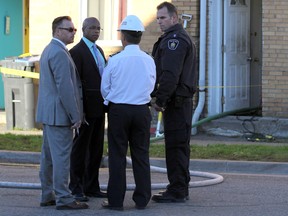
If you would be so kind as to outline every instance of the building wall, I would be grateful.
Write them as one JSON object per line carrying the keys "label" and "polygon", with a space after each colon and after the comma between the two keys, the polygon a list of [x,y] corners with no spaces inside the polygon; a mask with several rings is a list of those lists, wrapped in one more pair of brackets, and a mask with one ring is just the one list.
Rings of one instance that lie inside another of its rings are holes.
{"label": "building wall", "polygon": [[[50,41],[52,37],[52,30],[51,28],[53,19],[58,16],[67,15],[71,16],[74,25],[78,30],[75,36],[74,43],[67,45],[68,49],[72,47],[77,43],[78,43],[82,36],[81,27],[83,19],[81,12],[82,6],[82,0],[60,0],[62,1],[56,0],[43,1],[41,0],[30,0],[29,24],[30,36],[30,53],[35,54],[41,54],[41,53],[45,47]],[[161,0],[141,0],[133,1],[130,0],[129,5],[129,9],[128,14],[134,14],[138,16],[143,22],[146,28],[146,32],[144,33],[142,42],[141,46],[146,52],[152,49],[151,43],[155,41],[160,33],[160,32],[156,27],[156,6],[163,1]],[[111,54],[118,51],[123,47],[119,46],[109,46],[105,45],[101,48],[103,48],[107,57]],[[155,26],[152,29],[153,35],[150,35],[151,31],[150,25]],[[108,27],[102,26],[104,29]],[[45,12],[49,10],[49,13]],[[100,19],[99,21],[103,23]],[[145,7],[145,10],[142,9]]]}
{"label": "building wall", "polygon": [[[81,27],[79,30],[80,22],[80,15],[81,11],[80,0],[51,0],[47,1],[39,0],[30,0],[29,17],[30,44],[29,49],[31,54],[41,54],[46,45],[49,43],[52,38],[52,23],[55,18],[59,16],[69,15],[72,19],[74,25],[78,30],[75,36],[74,43],[79,42],[81,31]],[[66,47],[70,48],[74,45],[71,44]]]}
{"label": "building wall", "polygon": [[288,1],[284,0],[276,0],[272,1],[268,0],[263,0],[263,67],[262,86],[262,108],[263,116],[288,117],[288,63],[287,59],[288,53]]}
{"label": "building wall", "polygon": [[[287,59],[288,47],[288,0],[262,0],[263,10],[262,16],[263,18],[263,53],[262,100],[262,112],[263,116],[288,117],[288,63]],[[61,15],[70,15],[74,23],[75,27],[79,29],[76,35],[74,44],[68,45],[69,48],[76,44],[80,39],[81,35],[81,0],[51,0],[47,1],[37,0],[30,0],[30,53],[39,55],[51,39],[52,34],[51,29],[51,25],[54,18]],[[144,32],[140,46],[144,50],[151,53],[153,45],[161,34],[156,21],[156,6],[163,0],[128,0],[129,14],[134,14],[139,16],[145,25],[146,31]],[[200,5],[200,0],[172,0],[171,2],[176,5],[179,11],[179,16],[183,13],[192,14],[194,18],[188,24],[186,29],[195,42],[199,51],[199,35],[200,23],[199,19]],[[106,56],[122,49],[120,47],[103,46]]]}
{"label": "building wall", "polygon": [[[199,0],[172,0],[171,2],[177,7],[179,15],[180,18],[182,13],[194,15],[191,21],[187,23],[187,27],[186,29],[189,34],[197,45],[198,44],[199,36],[199,9],[200,11],[199,4],[200,4]],[[143,37],[141,43],[141,47],[146,51],[150,53],[152,52],[153,45],[158,39],[161,35],[162,34],[157,23],[156,18],[157,8],[156,10],[157,5],[164,1],[160,0],[161,1],[155,1],[151,0],[153,1],[153,9],[150,17],[150,23],[146,21],[146,30],[143,35]],[[134,5],[137,5],[136,1]],[[180,22],[183,23],[182,19]]]}
{"label": "building wall", "polygon": [[[81,26],[83,17],[81,17],[81,0],[72,0],[74,1],[66,0],[51,0],[47,1],[37,0],[30,0],[29,24],[30,36],[30,53],[35,54],[41,54],[46,45],[50,42],[52,36],[52,32],[51,28],[53,19],[58,16],[67,15],[71,16],[73,23],[78,30],[75,36],[74,43],[67,46],[68,49],[74,46],[80,39],[82,35],[81,32]],[[135,14],[142,20],[145,26],[146,30],[143,35],[140,45],[143,50],[150,53],[152,52],[153,45],[161,34],[159,27],[156,20],[157,5],[164,1],[161,0],[130,0],[128,6],[127,14]],[[187,30],[197,44],[199,32],[199,0],[171,0],[177,7],[180,15],[183,13],[194,15],[192,21],[188,23]],[[123,49],[121,46],[110,46],[104,45],[103,48],[107,57],[111,54]],[[108,27],[103,26],[105,30]],[[49,10],[49,13],[45,12]]]}

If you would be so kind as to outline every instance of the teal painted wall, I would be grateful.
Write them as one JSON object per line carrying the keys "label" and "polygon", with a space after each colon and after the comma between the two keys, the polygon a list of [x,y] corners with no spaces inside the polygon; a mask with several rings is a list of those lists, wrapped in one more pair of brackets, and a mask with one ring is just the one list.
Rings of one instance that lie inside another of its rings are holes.
{"label": "teal painted wall", "polygon": [[[0,0],[0,59],[3,59],[8,56],[17,56],[23,53],[23,4],[22,0]],[[0,81],[0,109],[5,109],[4,98],[4,90],[2,76],[1,72]],[[5,32],[5,19],[6,15],[10,17],[10,34],[6,35]]]}

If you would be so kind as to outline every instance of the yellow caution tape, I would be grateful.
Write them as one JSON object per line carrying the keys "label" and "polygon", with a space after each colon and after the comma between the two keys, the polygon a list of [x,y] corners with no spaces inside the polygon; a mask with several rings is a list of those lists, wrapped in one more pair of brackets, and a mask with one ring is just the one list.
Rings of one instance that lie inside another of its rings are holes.
{"label": "yellow caution tape", "polygon": [[9,68],[0,67],[0,72],[4,74],[17,75],[17,76],[26,77],[30,78],[39,79],[39,73],[26,71],[22,70],[20,70]]}
{"label": "yellow caution tape", "polygon": [[32,54],[30,53],[24,53],[18,56],[19,58],[28,57],[32,56]]}
{"label": "yellow caution tape", "polygon": [[[15,75],[23,77],[33,78],[35,79],[39,79],[39,73],[36,72],[32,72],[20,70],[8,68],[0,67],[0,72],[1,72],[5,74]],[[204,90],[210,88],[232,88],[255,87],[262,86],[260,85],[248,85],[246,86],[202,86],[200,87]]]}

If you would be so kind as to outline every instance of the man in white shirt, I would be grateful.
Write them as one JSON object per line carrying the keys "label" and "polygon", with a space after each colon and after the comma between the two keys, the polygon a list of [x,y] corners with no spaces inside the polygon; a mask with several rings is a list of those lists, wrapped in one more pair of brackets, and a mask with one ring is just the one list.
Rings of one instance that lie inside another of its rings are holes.
{"label": "man in white shirt", "polygon": [[108,201],[104,201],[101,205],[105,208],[116,210],[123,210],[123,204],[126,188],[126,155],[129,143],[131,154],[133,167],[133,171],[136,187],[133,194],[133,199],[138,209],[142,209],[146,207],[151,197],[151,182],[149,156],[149,147],[151,115],[148,105],[151,99],[150,95],[154,88],[156,77],[156,68],[153,58],[140,49],[139,45],[144,27],[139,18],[133,15],[128,15],[122,22],[119,30],[121,31],[121,39],[124,50],[110,57],[107,65],[104,70],[101,85],[101,92],[104,99],[104,103],[108,106],[108,115],[109,169],[109,179],[107,192],[108,196]]}

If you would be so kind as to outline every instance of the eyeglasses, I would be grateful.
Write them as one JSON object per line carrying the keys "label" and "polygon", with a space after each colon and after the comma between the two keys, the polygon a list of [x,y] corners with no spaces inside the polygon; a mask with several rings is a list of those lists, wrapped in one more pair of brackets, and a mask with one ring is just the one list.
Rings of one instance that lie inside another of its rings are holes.
{"label": "eyeglasses", "polygon": [[78,30],[75,28],[71,28],[73,27],[67,28],[59,27],[57,28],[62,29],[72,33],[72,32],[76,32]]}
{"label": "eyeglasses", "polygon": [[95,26],[91,26],[87,28],[90,30],[96,30],[100,31],[104,30],[100,27]]}

